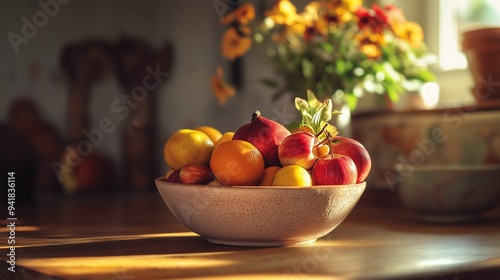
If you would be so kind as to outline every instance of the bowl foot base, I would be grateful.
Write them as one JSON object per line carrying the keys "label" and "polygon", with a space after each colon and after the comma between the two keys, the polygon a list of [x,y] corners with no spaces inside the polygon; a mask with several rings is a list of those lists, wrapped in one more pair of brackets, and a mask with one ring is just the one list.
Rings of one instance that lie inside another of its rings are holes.
{"label": "bowl foot base", "polygon": [[221,240],[209,238],[205,238],[211,243],[222,245],[237,246],[261,247],[273,247],[286,246],[301,245],[314,243],[317,240],[315,239],[299,241],[268,241],[270,242],[262,241],[241,241]]}
{"label": "bowl foot base", "polygon": [[459,214],[455,215],[425,214],[421,214],[420,216],[420,220],[424,222],[433,223],[462,223],[471,222],[475,221],[479,219],[479,215],[473,214]]}

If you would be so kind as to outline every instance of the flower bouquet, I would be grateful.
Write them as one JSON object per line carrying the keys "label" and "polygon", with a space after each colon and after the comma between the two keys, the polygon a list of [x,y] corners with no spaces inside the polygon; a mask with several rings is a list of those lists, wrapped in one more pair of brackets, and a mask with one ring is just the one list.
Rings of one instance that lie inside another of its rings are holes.
{"label": "flower bouquet", "polygon": [[[290,91],[297,97],[306,98],[305,94],[310,88],[321,101],[327,98],[347,103],[352,110],[356,107],[358,99],[367,93],[379,94],[383,100],[397,101],[402,93],[418,90],[422,84],[436,79],[428,67],[436,59],[428,52],[423,40],[423,31],[417,23],[406,20],[402,11],[394,5],[382,7],[374,5],[370,8],[363,7],[361,0],[333,0],[313,1],[306,5],[300,13],[289,0],[279,0],[262,15],[257,15],[253,5],[245,3],[223,17],[221,22],[226,28],[221,41],[221,55],[230,61],[243,57],[253,46],[263,49],[268,56],[277,78],[263,78],[262,82],[275,89],[274,99]],[[218,66],[216,75],[211,80],[212,89],[219,102],[223,104],[228,98],[236,94],[234,87],[224,81],[222,67]]]}

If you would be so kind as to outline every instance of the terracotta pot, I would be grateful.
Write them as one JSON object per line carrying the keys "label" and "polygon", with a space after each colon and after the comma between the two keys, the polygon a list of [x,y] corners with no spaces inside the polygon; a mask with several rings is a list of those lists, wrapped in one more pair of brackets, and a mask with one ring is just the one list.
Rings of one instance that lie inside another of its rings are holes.
{"label": "terracotta pot", "polygon": [[491,27],[472,30],[464,32],[462,36],[462,49],[466,56],[468,63],[470,72],[475,83],[472,92],[478,103],[481,104],[498,103],[500,100],[500,27]]}

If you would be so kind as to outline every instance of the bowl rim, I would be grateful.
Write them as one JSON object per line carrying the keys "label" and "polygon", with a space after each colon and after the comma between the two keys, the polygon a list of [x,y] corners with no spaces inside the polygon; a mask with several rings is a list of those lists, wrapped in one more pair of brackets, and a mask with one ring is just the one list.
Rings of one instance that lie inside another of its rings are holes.
{"label": "bowl rim", "polygon": [[414,171],[432,171],[436,172],[445,171],[489,171],[500,170],[500,164],[486,164],[478,165],[456,164],[427,164],[421,165],[403,164],[399,163],[394,165],[394,170],[398,171],[401,170],[408,170],[409,167],[413,168]]}
{"label": "bowl rim", "polygon": [[263,190],[268,189],[272,189],[295,190],[306,190],[317,189],[338,188],[361,187],[366,187],[366,181],[360,183],[341,185],[316,185],[304,187],[302,186],[238,186],[240,185],[232,186],[215,185],[193,184],[185,184],[181,183],[167,182],[164,177],[159,177],[155,179],[155,182],[159,181],[163,183],[167,183],[170,185],[186,187],[206,187],[217,188],[232,189],[230,188],[237,189],[259,189]]}

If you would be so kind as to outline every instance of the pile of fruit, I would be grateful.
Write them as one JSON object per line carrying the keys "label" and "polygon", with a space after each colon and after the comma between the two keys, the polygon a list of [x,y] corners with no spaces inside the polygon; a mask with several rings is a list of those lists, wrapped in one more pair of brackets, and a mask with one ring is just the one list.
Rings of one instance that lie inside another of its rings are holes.
{"label": "pile of fruit", "polygon": [[164,148],[164,159],[170,169],[165,176],[166,181],[187,184],[201,184],[231,186],[301,186],[305,187],[315,185],[341,185],[359,183],[365,180],[371,168],[371,159],[365,147],[354,139],[338,136],[335,127],[327,123],[334,113],[330,99],[320,103],[312,92],[308,92],[308,101],[296,97],[295,106],[301,112],[302,120],[288,128],[279,123],[264,117],[256,110],[252,116],[251,122],[240,127],[234,132],[223,133],[212,127],[204,126],[193,129],[181,129],[174,133],[166,142]]}

